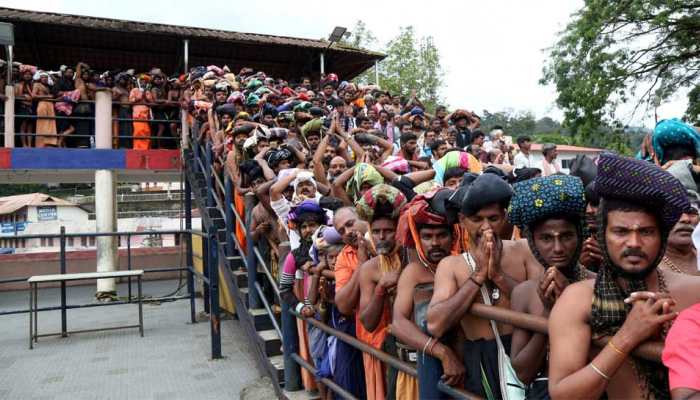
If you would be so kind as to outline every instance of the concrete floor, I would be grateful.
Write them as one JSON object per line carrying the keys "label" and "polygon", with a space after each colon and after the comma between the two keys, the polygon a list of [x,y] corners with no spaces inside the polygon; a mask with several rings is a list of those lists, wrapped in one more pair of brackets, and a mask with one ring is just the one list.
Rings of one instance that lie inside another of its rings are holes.
{"label": "concrete floor", "polygon": [[[33,351],[28,348],[28,314],[0,316],[0,399],[196,399],[238,399],[245,387],[257,393],[249,398],[271,398],[275,395],[268,379],[263,377],[242,327],[234,320],[222,320],[222,351],[224,359],[210,361],[210,341],[208,320],[194,324],[189,323],[189,300],[178,301],[144,305],[144,338],[139,337],[138,329],[73,334],[66,338],[56,337],[40,338]],[[68,310],[68,330],[76,330],[138,323],[137,305],[114,305],[116,306]],[[28,291],[0,292],[0,311],[28,308]],[[39,312],[39,334],[60,331],[60,311]],[[93,302],[94,286],[68,287],[68,304],[79,304]],[[144,282],[144,296],[163,296],[177,289],[177,281]],[[39,305],[59,305],[59,289],[43,289],[39,295]],[[203,311],[202,304],[198,299],[197,312]],[[124,287],[120,286],[119,295],[126,293]]]}

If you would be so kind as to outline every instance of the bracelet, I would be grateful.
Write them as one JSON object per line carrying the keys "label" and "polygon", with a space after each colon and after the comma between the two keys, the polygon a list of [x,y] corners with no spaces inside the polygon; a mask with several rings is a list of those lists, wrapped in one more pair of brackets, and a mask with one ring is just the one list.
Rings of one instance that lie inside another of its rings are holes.
{"label": "bracelet", "polygon": [[590,362],[589,365],[594,371],[607,381],[611,380],[609,379],[611,378],[604,373],[597,367],[592,363],[594,362]]}
{"label": "bracelet", "polygon": [[470,280],[478,287],[482,287],[484,282],[480,283],[472,276],[470,276],[469,279]]}
{"label": "bracelet", "polygon": [[426,342],[423,348],[423,350],[422,352],[424,356],[426,352],[426,350],[431,341],[436,340],[432,337],[429,337],[429,338]]}
{"label": "bracelet", "polygon": [[435,339],[434,340],[428,349],[428,353],[431,354],[433,354],[432,351],[436,343],[437,345],[438,341],[439,340]]}
{"label": "bracelet", "polygon": [[611,348],[616,352],[621,355],[626,357],[628,355],[625,353],[615,345],[611,339],[608,343]]}

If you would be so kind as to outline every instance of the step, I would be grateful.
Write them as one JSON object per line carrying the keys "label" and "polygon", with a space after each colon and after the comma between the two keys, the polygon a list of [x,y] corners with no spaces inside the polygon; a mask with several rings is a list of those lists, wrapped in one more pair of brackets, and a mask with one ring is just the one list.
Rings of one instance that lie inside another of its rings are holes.
{"label": "step", "polygon": [[236,269],[232,271],[233,278],[239,288],[247,288],[248,284],[248,282],[247,271],[239,269]]}
{"label": "step", "polygon": [[226,229],[220,229],[218,230],[217,231],[217,237],[220,242],[224,244],[226,243]]}
{"label": "step", "polygon": [[249,309],[249,312],[253,321],[256,331],[261,331],[266,330],[273,329],[273,325],[269,317],[265,308],[258,308],[256,309]]}
{"label": "step", "polygon": [[316,391],[309,392],[304,390],[301,390],[292,392],[284,390],[283,393],[286,400],[317,400],[321,398],[319,393]]}
{"label": "step", "polygon": [[276,356],[271,356],[267,358],[269,363],[272,365],[273,369],[277,371],[277,379],[281,384],[284,380],[284,359],[283,355],[274,355]]}
{"label": "step", "polygon": [[225,227],[225,222],[224,218],[211,218],[211,221],[213,225],[217,230]]}
{"label": "step", "polygon": [[[245,265],[242,257],[240,256],[227,256],[226,259],[229,264],[229,266],[232,271],[236,271],[240,269],[244,268]],[[247,271],[246,273],[246,278],[247,276]]]}
{"label": "step", "polygon": [[264,351],[267,356],[271,356],[278,355],[282,353],[281,344],[282,344],[281,339],[275,329],[271,329],[257,332],[259,339],[263,345]]}

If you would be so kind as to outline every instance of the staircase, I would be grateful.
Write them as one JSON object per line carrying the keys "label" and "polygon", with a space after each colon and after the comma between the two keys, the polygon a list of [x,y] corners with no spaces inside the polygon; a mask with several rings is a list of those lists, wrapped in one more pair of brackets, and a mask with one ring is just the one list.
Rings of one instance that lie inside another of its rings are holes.
{"label": "staircase", "polygon": [[[217,188],[220,193],[230,192],[230,181],[223,184],[213,175],[211,166],[210,149],[202,148],[194,141],[192,150],[184,150],[183,155],[186,175],[186,179],[190,185],[195,203],[200,212],[203,227],[209,242],[209,257],[219,262],[204,263],[218,266],[218,271],[205,271],[205,275],[210,277],[211,290],[216,290],[218,277],[214,272],[218,272],[225,281],[224,285],[229,289],[221,291],[224,296],[229,296],[235,305],[237,316],[248,336],[248,342],[255,347],[260,365],[272,379],[278,395],[283,396],[282,389],[284,382],[284,369],[282,351],[282,338],[275,327],[280,325],[280,313],[273,313],[265,301],[260,302],[259,295],[262,291],[257,283],[253,287],[249,287],[249,277],[258,275],[249,273],[246,266],[250,263],[255,269],[257,264],[253,258],[246,259],[245,255],[235,237],[230,233],[235,231],[235,215],[228,194],[225,201],[217,201]],[[209,309],[212,314],[213,330],[218,329],[218,305],[210,304]],[[255,291],[257,299],[254,308],[250,307],[250,291]],[[269,315],[274,315],[274,323]]]}

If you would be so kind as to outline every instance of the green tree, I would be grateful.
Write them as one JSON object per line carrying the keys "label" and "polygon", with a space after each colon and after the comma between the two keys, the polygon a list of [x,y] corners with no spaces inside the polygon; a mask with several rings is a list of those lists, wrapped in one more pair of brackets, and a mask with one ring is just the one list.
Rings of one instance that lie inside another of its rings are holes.
{"label": "green tree", "polygon": [[698,85],[689,92],[688,97],[688,107],[685,113],[685,119],[689,122],[696,125],[700,125],[700,85]]}
{"label": "green tree", "polygon": [[583,8],[578,11],[549,52],[549,63],[545,66],[541,83],[545,84],[554,83],[558,94],[557,103],[565,112],[565,125],[571,127],[578,136],[584,138],[600,134],[600,127],[614,123],[616,107],[634,99],[635,111],[640,107],[650,107],[667,99],[680,88],[697,85],[700,77],[700,0],[585,0]]}
{"label": "green tree", "polygon": [[481,117],[481,124],[482,128],[486,133],[497,126],[501,126],[507,135],[511,135],[515,137],[526,135],[531,135],[535,133],[536,123],[535,117],[533,113],[529,111],[515,111],[511,109],[507,109],[499,112],[492,113],[487,110],[483,110]]}
{"label": "green tree", "polygon": [[[428,110],[433,111],[437,104],[444,104],[444,99],[441,94],[444,82],[444,72],[441,65],[439,52],[432,36],[416,37],[413,26],[401,27],[397,36],[386,44],[383,48],[376,48],[377,40],[375,36],[362,20],[357,20],[349,36],[340,41],[343,45],[380,51],[388,56],[379,63],[379,83],[381,88],[389,91],[393,94],[408,96],[415,90],[417,99],[421,100]],[[361,84],[375,84],[375,73],[373,67],[355,78],[354,82]]]}
{"label": "green tree", "polygon": [[443,104],[444,100],[440,93],[443,83],[444,73],[441,66],[439,52],[431,36],[416,37],[413,26],[400,27],[400,33],[393,39],[388,42],[384,51],[388,55],[380,64],[379,82],[382,89],[388,90],[393,94],[408,96],[415,90],[417,98],[421,100],[428,110],[434,110],[438,104]]}

